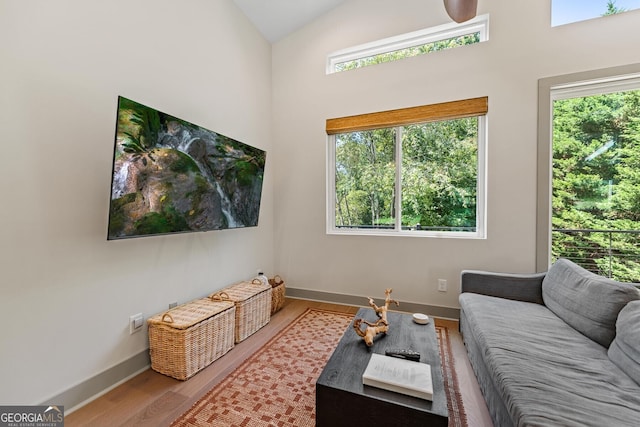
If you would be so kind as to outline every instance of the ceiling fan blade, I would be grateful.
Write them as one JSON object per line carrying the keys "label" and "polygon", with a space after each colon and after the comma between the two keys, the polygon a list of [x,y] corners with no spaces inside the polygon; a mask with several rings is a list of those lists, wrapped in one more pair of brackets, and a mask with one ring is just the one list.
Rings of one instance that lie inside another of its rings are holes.
{"label": "ceiling fan blade", "polygon": [[455,22],[460,23],[464,22],[473,18],[476,16],[477,6],[477,0],[444,0],[445,8],[448,14]]}

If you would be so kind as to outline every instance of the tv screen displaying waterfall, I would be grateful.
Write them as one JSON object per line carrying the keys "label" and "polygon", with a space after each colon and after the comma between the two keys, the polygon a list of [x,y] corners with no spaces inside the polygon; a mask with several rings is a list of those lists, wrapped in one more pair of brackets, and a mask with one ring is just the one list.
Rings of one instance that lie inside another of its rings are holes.
{"label": "tv screen displaying waterfall", "polygon": [[225,136],[164,113],[123,97],[118,97],[118,103],[108,231],[108,240],[163,234],[205,231],[258,226],[266,152]]}

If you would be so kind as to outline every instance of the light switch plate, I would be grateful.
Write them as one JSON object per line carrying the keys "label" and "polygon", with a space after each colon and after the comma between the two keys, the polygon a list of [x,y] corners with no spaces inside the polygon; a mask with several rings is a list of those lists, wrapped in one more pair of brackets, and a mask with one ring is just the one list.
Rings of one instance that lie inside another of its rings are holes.
{"label": "light switch plate", "polygon": [[144,324],[144,317],[142,313],[140,313],[135,315],[130,316],[130,320],[129,324],[130,328],[130,334],[132,334],[141,331]]}

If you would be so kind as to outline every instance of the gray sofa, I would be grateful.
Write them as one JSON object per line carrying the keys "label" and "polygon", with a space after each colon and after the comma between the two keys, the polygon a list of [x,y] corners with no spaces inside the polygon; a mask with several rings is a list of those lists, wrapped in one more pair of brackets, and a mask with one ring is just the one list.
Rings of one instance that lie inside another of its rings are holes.
{"label": "gray sofa", "polygon": [[640,291],[632,285],[607,279],[589,272],[567,260],[561,259],[552,265],[547,273],[526,275],[462,271],[462,292],[459,299],[461,308],[460,328],[470,361],[496,427],[519,426],[640,426]]}

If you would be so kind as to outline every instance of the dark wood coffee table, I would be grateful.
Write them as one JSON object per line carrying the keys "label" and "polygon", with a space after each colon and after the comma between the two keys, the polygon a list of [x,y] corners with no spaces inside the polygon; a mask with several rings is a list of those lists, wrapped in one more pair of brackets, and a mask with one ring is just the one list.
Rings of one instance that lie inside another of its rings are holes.
{"label": "dark wood coffee table", "polygon": [[[388,312],[389,328],[387,335],[378,335],[372,347],[368,348],[350,325],[347,329],[316,383],[316,425],[320,427],[361,426],[385,426],[400,425],[404,427],[419,426],[448,426],[448,413],[435,328],[432,321],[426,325],[419,325],[412,321],[412,315],[393,312]],[[421,353],[420,363],[428,363],[431,367],[433,387],[433,402],[368,386],[362,385],[362,375],[368,363],[372,353],[384,354],[387,348],[410,348]],[[378,319],[372,309],[363,308],[358,311],[355,317],[374,322]]]}

